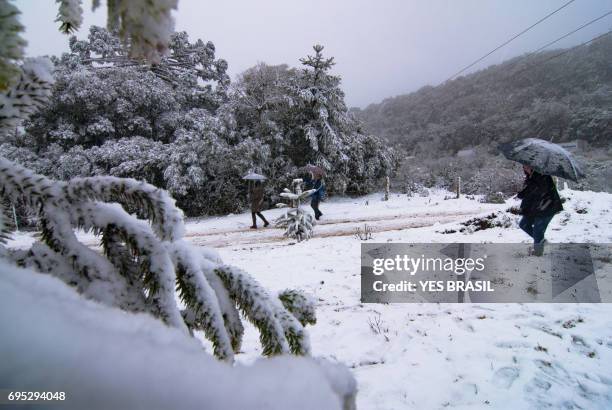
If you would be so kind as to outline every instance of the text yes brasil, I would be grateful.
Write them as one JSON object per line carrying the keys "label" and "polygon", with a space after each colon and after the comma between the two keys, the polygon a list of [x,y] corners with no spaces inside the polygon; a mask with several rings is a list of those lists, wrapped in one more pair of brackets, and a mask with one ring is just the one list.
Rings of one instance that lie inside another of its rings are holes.
{"label": "text yes brasil", "polygon": [[[419,272],[446,272],[461,275],[473,271],[482,271],[486,268],[484,262],[487,256],[480,258],[425,258],[423,254],[418,258],[414,258],[407,255],[397,255],[393,258],[379,258],[373,260],[372,273],[377,276],[382,275],[387,272],[401,272],[413,276]],[[379,280],[372,283],[373,290],[379,292],[414,292],[418,290],[425,292],[454,291],[463,291],[490,292],[494,291],[489,281],[437,280],[420,280],[416,282],[405,280],[389,284]]]}

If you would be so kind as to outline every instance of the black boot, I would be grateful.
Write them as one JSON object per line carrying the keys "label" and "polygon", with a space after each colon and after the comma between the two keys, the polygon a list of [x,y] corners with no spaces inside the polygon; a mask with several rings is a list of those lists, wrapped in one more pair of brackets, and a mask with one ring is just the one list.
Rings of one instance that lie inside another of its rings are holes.
{"label": "black boot", "polygon": [[261,218],[264,223],[264,227],[270,226],[269,225],[269,223],[260,211],[259,213],[258,211],[257,216],[259,216]]}

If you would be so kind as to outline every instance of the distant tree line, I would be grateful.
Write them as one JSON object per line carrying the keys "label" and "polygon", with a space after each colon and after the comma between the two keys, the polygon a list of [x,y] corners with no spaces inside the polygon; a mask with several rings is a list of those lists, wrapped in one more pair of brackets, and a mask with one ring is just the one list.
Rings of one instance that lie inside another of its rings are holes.
{"label": "distant tree line", "polygon": [[[522,56],[435,87],[427,86],[413,93],[388,99],[363,109],[351,109],[353,113],[361,119],[367,131],[385,138],[406,156],[413,159],[404,161],[399,184],[415,182],[449,187],[454,182],[450,176],[463,174],[463,180],[475,187],[482,187],[482,175],[498,173],[501,180],[493,184],[485,184],[491,189],[511,192],[516,182],[509,171],[516,168],[513,164],[499,159],[496,148],[499,143],[527,137],[535,137],[557,142],[581,139],[601,151],[609,149],[612,137],[612,35],[608,35],[589,45],[569,50],[561,55],[559,50]],[[457,152],[469,150],[468,155],[476,154],[478,160],[457,157]],[[479,188],[474,188],[475,193],[490,193]]]}
{"label": "distant tree line", "polygon": [[607,146],[612,139],[612,34],[590,45],[574,49],[557,58],[558,50],[514,58],[506,62],[434,87],[428,86],[410,94],[390,98],[361,110],[351,110],[363,120],[366,129],[404,147],[413,155],[438,156],[442,154],[454,154],[462,149],[479,145],[487,146],[529,136],[551,140],[555,142],[582,139],[596,146]]}

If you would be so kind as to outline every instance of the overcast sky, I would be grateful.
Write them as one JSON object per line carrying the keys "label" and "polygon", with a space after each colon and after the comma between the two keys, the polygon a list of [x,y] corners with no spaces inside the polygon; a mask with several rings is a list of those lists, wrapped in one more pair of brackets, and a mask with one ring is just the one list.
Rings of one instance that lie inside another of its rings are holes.
{"label": "overcast sky", "polygon": [[[348,106],[364,107],[389,97],[414,91],[425,85],[436,85],[467,65],[564,4],[569,0],[303,0],[179,0],[179,8],[175,13],[176,29],[187,31],[192,39],[200,38],[215,43],[218,57],[227,59],[231,77],[258,63],[299,65],[298,59],[312,52],[311,46],[319,42],[325,46],[324,54],[335,57],[334,73],[341,76]],[[577,0],[471,69],[476,70],[538,48],[612,9],[612,0]],[[22,12],[21,21],[26,26],[27,55],[60,54],[67,50],[67,37],[57,31],[58,24],[53,21],[57,12],[55,1],[50,0],[19,0],[15,3]],[[559,43],[555,47],[573,46],[612,29],[612,14]],[[105,25],[105,8],[90,12],[91,0],[84,0],[85,20],[78,36],[84,38],[90,25]]]}

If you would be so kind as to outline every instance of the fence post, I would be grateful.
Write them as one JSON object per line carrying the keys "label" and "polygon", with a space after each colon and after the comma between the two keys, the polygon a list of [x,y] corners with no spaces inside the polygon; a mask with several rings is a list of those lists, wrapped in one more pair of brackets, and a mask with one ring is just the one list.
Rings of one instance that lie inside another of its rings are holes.
{"label": "fence post", "polygon": [[459,176],[457,177],[456,188],[456,198],[459,199],[461,194],[461,177]]}
{"label": "fence post", "polygon": [[385,193],[384,200],[387,201],[389,200],[390,181],[389,176],[388,175],[387,177],[386,175],[385,188]]}

